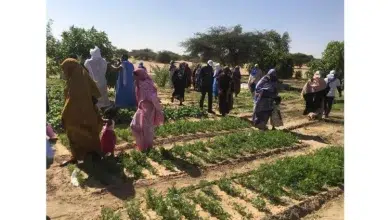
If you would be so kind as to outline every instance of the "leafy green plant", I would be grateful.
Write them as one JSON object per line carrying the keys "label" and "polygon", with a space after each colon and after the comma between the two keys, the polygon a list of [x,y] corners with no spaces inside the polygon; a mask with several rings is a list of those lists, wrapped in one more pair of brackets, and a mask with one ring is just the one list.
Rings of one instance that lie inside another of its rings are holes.
{"label": "leafy green plant", "polygon": [[176,220],[181,218],[181,215],[179,211],[175,208],[172,205],[169,201],[165,201],[162,195],[157,193],[156,190],[152,189],[148,189],[147,188],[145,197],[146,203],[148,208],[152,209],[158,214],[164,218],[162,219],[172,220]]}
{"label": "leafy green plant", "polygon": [[47,123],[48,123],[58,132],[62,132],[63,130],[61,126],[62,122],[61,121],[61,115],[62,109],[64,105],[64,87],[65,85],[63,80],[59,79],[51,78],[47,78],[46,86],[48,99],[50,108],[50,110],[47,114]]}
{"label": "leafy green plant", "polygon": [[101,214],[101,218],[99,219],[104,220],[120,220],[121,218],[121,217],[120,213],[115,213],[115,211],[110,208],[104,207],[103,209],[102,207]]}
{"label": "leafy green plant", "polygon": [[148,162],[146,154],[143,153],[135,150],[131,150],[129,154],[125,153],[123,153],[119,155],[121,167],[122,165],[128,172],[132,172],[134,174],[134,178],[137,179],[143,177],[142,171],[142,167],[148,170],[153,174],[157,175],[157,170]]}
{"label": "leafy green plant", "polygon": [[236,188],[232,185],[232,181],[228,179],[224,178],[222,178],[217,184],[221,190],[225,192],[229,195],[235,197],[242,197],[241,192]]}
{"label": "leafy green plant", "polygon": [[198,107],[192,106],[182,106],[178,108],[172,108],[164,107],[163,111],[166,120],[176,120],[186,118],[203,118],[207,117],[207,113],[203,110]]}
{"label": "leafy green plant", "polygon": [[157,65],[153,65],[152,64],[151,69],[154,74],[154,80],[158,86],[159,87],[165,87],[167,83],[170,79],[168,78],[170,77],[169,66],[167,65],[163,65],[165,66],[161,67]]}
{"label": "leafy green plant", "polygon": [[61,69],[59,65],[53,59],[49,57],[46,57],[46,77],[49,78],[51,76],[59,76],[61,73]]}
{"label": "leafy green plant", "polygon": [[264,212],[268,210],[266,207],[266,202],[260,197],[258,196],[254,198],[251,203],[252,203],[252,205],[260,211]]}
{"label": "leafy green plant", "polygon": [[194,204],[192,204],[183,197],[179,190],[174,187],[173,187],[169,189],[168,188],[168,192],[166,196],[166,200],[168,200],[181,214],[182,215],[186,217],[186,219],[192,219],[196,220],[197,219],[201,219],[198,214],[198,213]]}
{"label": "leafy green plant", "polygon": [[208,196],[216,200],[221,201],[221,197],[217,195],[215,191],[213,190],[211,186],[207,186],[203,188],[200,190]]}
{"label": "leafy green plant", "polygon": [[222,207],[220,202],[219,201],[207,196],[203,195],[200,193],[196,195],[191,194],[187,196],[200,206],[205,210],[208,211],[211,215],[217,218],[222,220],[226,220],[230,219],[231,216],[226,212],[224,210]]}
{"label": "leafy green plant", "polygon": [[131,220],[146,220],[145,216],[142,213],[140,207],[140,202],[134,198],[126,203],[126,208],[128,216]]}
{"label": "leafy green plant", "polygon": [[174,171],[176,171],[175,167],[170,160],[168,160],[162,155],[162,151],[160,151],[164,148],[152,148],[147,154],[148,157],[167,168],[168,170],[176,172]]}
{"label": "leafy green plant", "polygon": [[232,205],[233,205],[234,210],[235,210],[242,216],[246,219],[253,219],[253,215],[252,213],[248,213],[245,208],[245,207],[239,204],[234,202]]}

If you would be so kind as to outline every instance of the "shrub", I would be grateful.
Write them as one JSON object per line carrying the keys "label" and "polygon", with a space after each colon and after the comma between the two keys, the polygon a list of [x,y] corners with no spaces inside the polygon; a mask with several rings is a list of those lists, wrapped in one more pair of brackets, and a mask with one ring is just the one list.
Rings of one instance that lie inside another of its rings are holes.
{"label": "shrub", "polygon": [[61,74],[61,70],[59,66],[52,58],[48,57],[46,57],[46,77],[48,78],[50,76],[60,75]]}
{"label": "shrub", "polygon": [[165,87],[167,83],[169,80],[170,74],[169,70],[169,66],[167,65],[162,66],[164,67],[160,67],[156,65],[152,66],[151,65],[151,69],[154,74],[154,80],[159,87]]}

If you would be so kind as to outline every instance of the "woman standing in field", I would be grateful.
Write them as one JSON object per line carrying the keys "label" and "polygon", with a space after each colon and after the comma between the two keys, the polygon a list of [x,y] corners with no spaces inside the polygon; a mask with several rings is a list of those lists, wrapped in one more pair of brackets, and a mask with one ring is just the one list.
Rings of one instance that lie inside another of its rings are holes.
{"label": "woman standing in field", "polygon": [[260,80],[262,77],[262,72],[258,65],[259,64],[255,64],[254,68],[251,70],[248,81],[248,87],[251,93],[252,93],[252,96],[255,100],[255,88],[257,84]]}
{"label": "woman standing in field", "polygon": [[130,62],[128,61],[128,57],[127,55],[123,55],[121,59],[121,65],[117,67],[114,66],[112,67],[114,71],[119,71],[116,86],[115,107],[120,108],[128,108],[135,107],[136,105],[134,85],[133,74],[134,69],[134,65]]}
{"label": "woman standing in field", "polygon": [[319,71],[317,71],[314,75],[312,79],[307,82],[304,86],[302,90],[302,94],[305,100],[306,104],[305,110],[304,111],[304,115],[308,115],[309,119],[313,119],[322,117],[324,107],[324,103],[325,97],[329,90],[327,89],[327,85],[324,79],[322,79]]}
{"label": "woman standing in field", "polygon": [[184,100],[185,90],[187,82],[187,76],[185,72],[185,67],[183,63],[182,62],[179,66],[179,69],[176,69],[173,74],[172,76],[172,80],[174,88],[171,99],[171,102],[173,102],[175,98],[179,100],[180,101],[180,105],[184,105],[182,103]]}
{"label": "woman standing in field", "polygon": [[255,126],[261,130],[267,130],[267,124],[270,117],[271,117],[274,105],[274,100],[276,96],[277,98],[278,93],[277,88],[277,83],[276,70],[272,68],[257,84],[255,88],[255,104],[253,116],[252,120]]}
{"label": "woman standing in field", "polygon": [[136,91],[136,94],[138,106],[137,110],[130,125],[131,130],[136,140],[137,149],[144,152],[152,148],[153,144],[155,126],[161,125],[164,121],[164,117],[161,106],[158,99],[157,94],[157,90],[152,80],[143,68],[139,68],[134,71]]}
{"label": "woman standing in field", "polygon": [[192,73],[192,81],[194,90],[197,91],[199,90],[198,82],[197,78],[198,78],[201,66],[201,64],[198,64],[195,68]]}
{"label": "woman standing in field", "polygon": [[332,108],[333,103],[335,98],[336,90],[337,88],[340,97],[342,96],[341,85],[340,81],[335,75],[335,70],[332,70],[327,76],[327,77],[325,80],[326,83],[329,88],[329,91],[326,96],[324,104],[324,117],[327,118],[328,118]]}
{"label": "woman standing in field", "polygon": [[98,113],[98,110],[96,106],[97,99],[101,96],[95,82],[90,77],[87,71],[76,59],[68,58],[61,65],[66,83],[66,86],[64,91],[65,99],[65,104],[62,113],[62,122],[69,141],[72,156],[71,160],[67,161],[61,165],[65,166],[70,163],[77,163],[77,160],[83,160],[88,153],[96,154],[100,154],[100,145],[99,134],[102,127],[102,120]]}
{"label": "woman standing in field", "polygon": [[107,63],[105,59],[101,57],[101,53],[99,48],[95,46],[95,48],[90,50],[91,58],[86,60],[84,64],[84,65],[88,70],[90,77],[95,81],[96,81],[97,86],[102,96],[98,99],[98,103],[97,104],[98,108],[105,108],[111,105],[111,104],[108,98],[107,85],[106,75],[107,67]]}
{"label": "woman standing in field", "polygon": [[218,92],[219,94],[218,90],[219,86],[218,85],[218,81],[217,79],[220,73],[221,75],[222,71],[221,67],[219,63],[218,62],[215,66],[215,69],[213,77],[214,77],[213,86],[213,95],[215,98],[216,100],[218,97]]}
{"label": "woman standing in field", "polygon": [[189,63],[183,63],[185,67],[186,78],[187,80],[186,84],[186,88],[190,88],[191,84],[191,75],[192,73],[190,68],[188,64]]}
{"label": "woman standing in field", "polygon": [[236,96],[240,93],[241,85],[241,75],[239,66],[236,66],[233,73],[233,77],[234,89],[235,97],[238,97]]}
{"label": "woman standing in field", "polygon": [[218,92],[219,106],[219,110],[222,116],[224,116],[229,113],[232,108],[233,104],[233,81],[229,67],[224,67],[223,72],[218,75],[216,79],[218,82]]}

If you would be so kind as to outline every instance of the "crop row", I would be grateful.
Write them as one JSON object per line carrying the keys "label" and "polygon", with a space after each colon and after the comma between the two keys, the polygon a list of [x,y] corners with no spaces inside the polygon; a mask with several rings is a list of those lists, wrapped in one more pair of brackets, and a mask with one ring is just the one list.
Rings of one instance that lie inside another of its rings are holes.
{"label": "crop row", "polygon": [[177,168],[178,160],[191,166],[202,167],[208,164],[216,164],[231,159],[235,159],[272,149],[294,146],[298,141],[297,137],[290,133],[281,131],[272,131],[264,133],[254,131],[248,132],[243,131],[236,133],[217,137],[211,141],[204,142],[200,141],[181,145],[177,145],[168,150],[163,148],[154,148],[145,154],[134,150],[129,153],[123,153],[119,154],[120,165],[133,175],[135,179],[143,178],[142,170],[146,169],[155,176],[157,173],[156,169],[150,164],[149,160],[153,161],[163,166],[168,170],[175,172],[181,167]]}
{"label": "crop row", "polygon": [[[210,120],[202,119],[198,121],[194,121],[180,120],[176,121],[173,123],[167,123],[162,125],[157,128],[155,133],[157,137],[162,137],[175,136],[187,134],[194,134],[200,132],[204,133],[205,132],[213,132],[217,131],[238,129],[247,128],[251,127],[251,124],[241,119],[233,117],[226,117],[219,120]],[[122,139],[129,142],[133,139],[130,131],[128,127],[129,126],[123,127],[118,126],[115,130],[117,136]]]}
{"label": "crop row", "polygon": [[[196,206],[198,204],[202,210],[219,219],[232,219],[232,216],[223,207],[223,203],[230,206],[245,219],[252,219],[254,215],[243,206],[229,201],[234,197],[245,201],[247,207],[251,206],[261,212],[269,214],[269,206],[275,203],[282,205],[288,205],[281,202],[281,197],[286,196],[300,200],[307,198],[308,195],[313,195],[325,190],[330,187],[336,187],[344,183],[344,153],[342,147],[328,147],[316,151],[311,154],[281,159],[271,164],[262,165],[258,168],[237,177],[225,178],[211,182],[202,182],[200,188],[197,186],[188,187],[179,189],[174,187],[170,188],[166,194],[158,193],[156,190],[148,189],[144,197],[147,209],[151,209],[164,219],[180,219],[184,217],[187,219],[202,219]],[[144,219],[145,217],[139,206],[133,206],[131,212],[127,212],[131,219]],[[228,201],[222,200],[215,190],[223,192],[229,196]],[[139,204],[139,201],[133,199],[132,204]],[[247,194],[246,191],[251,191],[251,194]]]}

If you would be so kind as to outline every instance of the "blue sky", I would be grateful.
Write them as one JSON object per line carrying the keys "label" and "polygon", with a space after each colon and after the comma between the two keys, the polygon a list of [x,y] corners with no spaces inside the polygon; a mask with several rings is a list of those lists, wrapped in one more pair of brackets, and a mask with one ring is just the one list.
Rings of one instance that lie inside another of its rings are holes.
{"label": "blue sky", "polygon": [[156,51],[165,49],[180,53],[184,53],[184,48],[178,46],[180,42],[192,36],[196,32],[203,32],[212,26],[233,26],[240,23],[245,31],[274,29],[280,33],[287,31],[291,38],[290,51],[307,53],[319,58],[327,43],[332,40],[344,40],[344,0],[248,0],[244,1],[232,0],[130,0],[101,0],[97,1],[87,0],[69,0],[65,1],[47,0],[47,18],[54,19],[53,33],[58,39],[62,32],[72,25],[88,28],[94,26],[99,30],[106,32],[114,46],[129,50],[133,49],[150,48]]}

